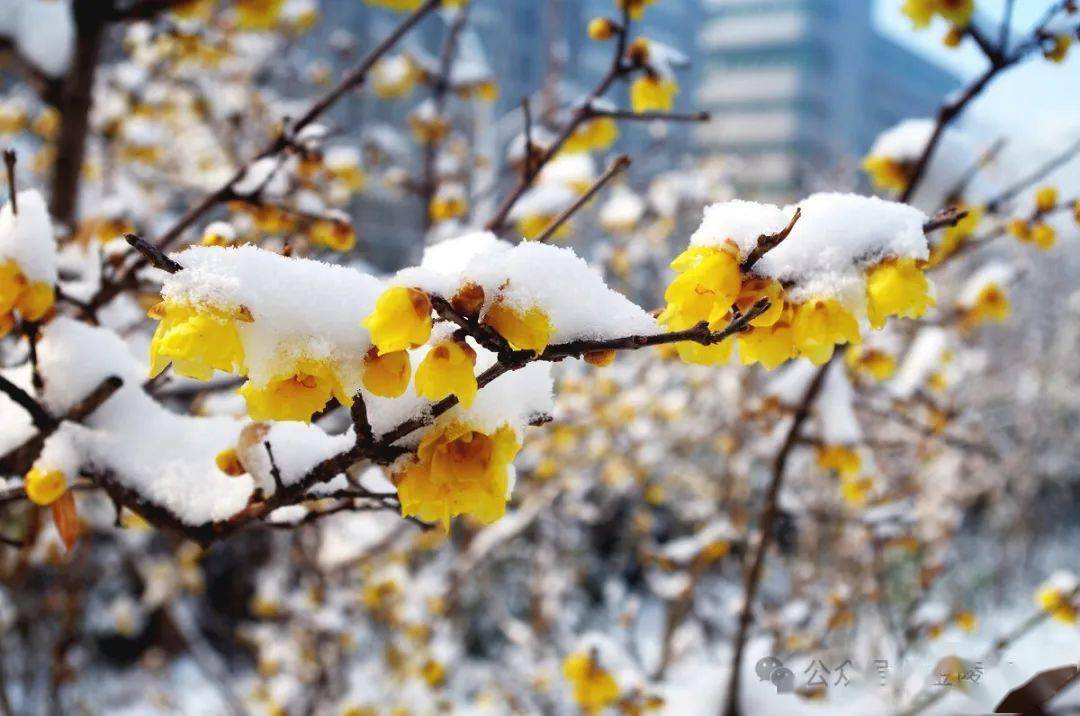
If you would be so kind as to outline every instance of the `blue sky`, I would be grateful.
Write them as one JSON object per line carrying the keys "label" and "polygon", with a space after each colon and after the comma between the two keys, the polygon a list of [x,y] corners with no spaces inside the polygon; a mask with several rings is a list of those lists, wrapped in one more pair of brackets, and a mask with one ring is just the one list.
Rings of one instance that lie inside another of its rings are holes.
{"label": "blue sky", "polygon": [[[1060,65],[1051,63],[1038,56],[998,78],[970,108],[964,120],[968,126],[992,133],[1012,135],[1040,128],[1053,133],[1080,134],[1080,46],[1074,45],[1066,62]],[[985,68],[985,59],[975,45],[968,40],[959,48],[951,50],[942,46],[941,39],[948,26],[939,20],[928,29],[916,32],[908,19],[899,11],[903,0],[877,0],[876,23],[885,34],[946,66],[964,78],[971,78]],[[1017,0],[1014,15],[1014,37],[1037,22],[1052,0]],[[984,27],[998,28],[1005,0],[978,0],[979,20]]]}

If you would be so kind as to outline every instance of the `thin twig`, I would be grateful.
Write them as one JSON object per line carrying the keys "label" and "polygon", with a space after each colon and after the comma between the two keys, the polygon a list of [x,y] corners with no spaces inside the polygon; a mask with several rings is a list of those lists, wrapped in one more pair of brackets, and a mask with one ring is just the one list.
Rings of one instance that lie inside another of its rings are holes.
{"label": "thin twig", "polygon": [[266,440],[263,444],[270,462],[270,471],[276,487],[276,491],[281,491],[284,487],[280,469],[275,459],[270,441]]}
{"label": "thin twig", "polygon": [[1008,188],[986,203],[986,209],[987,213],[996,213],[1021,192],[1040,181],[1057,169],[1070,161],[1080,153],[1080,138],[1062,152],[1048,161],[1029,175]]}
{"label": "thin twig", "polygon": [[590,111],[590,118],[609,118],[626,121],[640,121],[645,122],[658,121],[681,122],[708,122],[711,118],[711,114],[706,111],[701,111],[685,113],[656,111],[640,112],[635,112],[631,110],[605,109],[598,109],[594,107]]}
{"label": "thin twig", "polygon": [[829,369],[838,352],[818,369],[802,396],[782,445],[774,460],[771,479],[766,495],[758,530],[759,536],[750,566],[745,575],[743,598],[731,666],[724,713],[728,716],[737,716],[742,712],[739,705],[741,678],[741,665],[753,615],[753,609],[761,579],[767,551],[774,538],[774,527],[778,512],[778,499],[784,480],[789,459],[798,442],[801,429],[810,415],[813,404],[820,392]]}
{"label": "thin twig", "polygon": [[9,198],[13,214],[18,215],[16,176],[15,169],[17,161],[17,156],[15,151],[10,149],[3,150],[3,158],[6,170]]}
{"label": "thin twig", "polygon": [[967,210],[960,210],[954,207],[950,207],[939,212],[923,225],[923,230],[924,234],[928,234],[945,227],[950,227],[954,226],[968,216],[970,212]]}
{"label": "thin twig", "polygon": [[13,383],[4,376],[0,375],[0,391],[21,407],[28,413],[35,428],[42,432],[54,430],[57,422],[41,404],[21,388]]}
{"label": "thin twig", "polygon": [[181,264],[170,258],[155,246],[147,242],[137,235],[130,233],[123,235],[128,244],[136,250],[154,266],[171,274],[177,273],[184,268]]}
{"label": "thin twig", "polygon": [[625,154],[617,157],[604,173],[597,179],[589,189],[585,192],[572,204],[553,220],[535,240],[539,243],[544,243],[551,239],[563,224],[567,221],[592,199],[607,183],[630,166],[632,162],[631,158]]}
{"label": "thin twig", "polygon": [[775,248],[788,237],[801,217],[801,208],[797,208],[791,220],[785,228],[773,234],[762,234],[758,238],[755,246],[740,267],[742,272],[749,272],[758,261],[768,252]]}

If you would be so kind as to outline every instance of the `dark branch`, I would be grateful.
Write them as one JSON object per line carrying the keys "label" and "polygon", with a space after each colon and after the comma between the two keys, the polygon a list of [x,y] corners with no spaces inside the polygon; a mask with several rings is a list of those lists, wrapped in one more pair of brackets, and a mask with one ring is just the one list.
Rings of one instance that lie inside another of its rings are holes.
{"label": "dark branch", "polygon": [[585,192],[570,206],[554,219],[535,241],[543,243],[549,240],[559,229],[563,225],[599,192],[609,181],[629,167],[632,161],[630,157],[626,154],[618,156],[609,167],[594,183],[589,189]]}
{"label": "dark branch", "polygon": [[960,210],[954,207],[950,207],[939,212],[923,225],[923,230],[924,234],[928,234],[945,227],[951,227],[956,225],[970,214],[968,210]]}
{"label": "dark branch", "polygon": [[17,196],[16,175],[15,169],[17,161],[17,156],[15,151],[10,149],[3,150],[3,158],[6,170],[9,198],[13,214],[18,214]]}
{"label": "dark branch", "polygon": [[0,375],[0,392],[5,394],[29,414],[34,425],[40,432],[51,431],[55,429],[57,422],[41,404],[21,388],[13,383],[4,376]]}
{"label": "dark branch", "polygon": [[128,233],[124,237],[127,243],[135,249],[154,266],[171,274],[176,273],[183,269],[183,266],[169,257],[154,245],[150,244],[137,235]]}
{"label": "dark branch", "polygon": [[787,226],[779,232],[772,234],[764,234],[758,237],[757,242],[754,248],[743,262],[740,268],[745,273],[750,271],[753,267],[765,254],[773,249],[788,237],[801,217],[801,209],[797,208],[792,218]]}
{"label": "dark branch", "polygon": [[686,113],[651,111],[647,112],[636,112],[629,110],[607,110],[591,108],[590,117],[603,118],[609,118],[626,121],[641,121],[645,122],[656,121],[681,122],[708,122],[711,118],[710,112],[703,111]]}

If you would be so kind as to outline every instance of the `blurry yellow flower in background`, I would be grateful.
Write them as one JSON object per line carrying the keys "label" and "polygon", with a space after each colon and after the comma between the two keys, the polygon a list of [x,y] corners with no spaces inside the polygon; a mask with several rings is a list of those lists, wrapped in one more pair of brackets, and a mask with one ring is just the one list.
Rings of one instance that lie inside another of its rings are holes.
{"label": "blurry yellow flower in background", "polygon": [[677,82],[673,79],[646,73],[633,81],[630,90],[630,96],[631,106],[634,112],[641,113],[655,111],[671,111],[674,106],[674,99],[679,90]]}
{"label": "blurry yellow flower in background", "polygon": [[520,448],[516,433],[507,424],[488,434],[458,420],[434,426],[422,439],[415,460],[394,476],[403,515],[440,523],[448,530],[451,517],[467,513],[485,524],[493,522],[504,515],[509,485],[509,467]]}
{"label": "blurry yellow flower in background", "polygon": [[905,190],[911,177],[911,169],[909,165],[888,157],[871,155],[865,158],[862,165],[863,169],[869,176],[872,183],[875,187],[892,191],[899,193]]}
{"label": "blurry yellow flower in background", "polygon": [[845,445],[823,445],[816,450],[816,461],[819,467],[826,470],[832,470],[844,476],[855,476],[861,468],[862,462],[860,457],[853,447]]}
{"label": "blurry yellow flower in background", "polygon": [[574,700],[586,714],[596,714],[616,701],[619,696],[619,687],[613,676],[597,664],[592,654],[584,651],[569,655],[563,662],[563,675],[572,686]]}
{"label": "blurry yellow flower in background", "polygon": [[320,220],[312,223],[308,231],[309,238],[314,244],[325,247],[338,252],[349,252],[356,246],[356,234],[352,225],[348,221]]}
{"label": "blurry yellow flower in background", "polygon": [[897,366],[895,358],[884,351],[859,345],[849,346],[845,354],[845,361],[848,367],[855,372],[878,381],[885,381],[893,376]]}
{"label": "blurry yellow flower in background", "polygon": [[286,0],[234,0],[234,5],[237,15],[237,23],[241,29],[255,31],[272,29],[277,22]]}
{"label": "blurry yellow flower in background", "polygon": [[619,135],[618,126],[614,119],[607,117],[600,117],[582,123],[571,135],[564,144],[561,151],[568,153],[578,153],[607,150],[617,139]]}

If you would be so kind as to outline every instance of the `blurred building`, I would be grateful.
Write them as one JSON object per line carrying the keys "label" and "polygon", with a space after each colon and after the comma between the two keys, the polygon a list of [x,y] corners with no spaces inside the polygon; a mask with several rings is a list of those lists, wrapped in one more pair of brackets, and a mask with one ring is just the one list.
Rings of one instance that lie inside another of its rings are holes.
{"label": "blurred building", "polygon": [[[595,16],[617,16],[615,0],[473,0],[468,26],[459,39],[459,55],[491,67],[499,81],[499,97],[493,104],[451,102],[450,111],[458,113],[458,126],[471,127],[477,154],[492,158],[490,176],[477,178],[481,189],[485,180],[507,184],[499,165],[506,145],[522,128],[521,98],[530,97],[537,122],[548,112],[582,98],[610,68],[613,43],[589,41],[586,32],[588,21]],[[383,195],[374,187],[353,209],[368,256],[386,268],[416,259],[420,247],[423,210],[416,199]],[[357,1],[324,3],[324,25],[309,39],[314,55],[325,56],[325,45],[336,35],[348,35],[353,51],[334,54],[332,71],[335,77],[354,64],[358,55],[390,32],[402,16]],[[684,90],[677,99],[678,111],[694,110],[698,70],[694,29],[702,18],[700,0],[681,0],[651,4],[635,31],[684,52],[690,65],[678,73]],[[677,165],[694,150],[693,132],[686,126],[669,127],[659,124],[625,125],[616,150],[635,155],[635,179]],[[377,125],[400,131],[404,126],[406,113],[423,95],[399,102],[370,101],[367,94],[357,101],[344,103],[334,111],[335,125],[364,132]],[[430,17],[401,43],[433,57],[438,55],[446,25],[440,17]],[[484,198],[474,207],[481,218],[491,211],[501,192],[479,191]],[[616,84],[607,96],[620,107],[629,107],[628,87]]]}
{"label": "blurred building", "polygon": [[734,157],[739,193],[783,200],[815,188],[818,183],[853,184],[858,161],[880,131],[904,118],[932,113],[945,95],[958,86],[958,78],[879,34],[872,25],[873,3],[860,0],[703,0],[705,19],[698,34],[700,81],[697,91],[698,106],[713,113],[712,121],[698,128],[697,139],[702,149]]}

